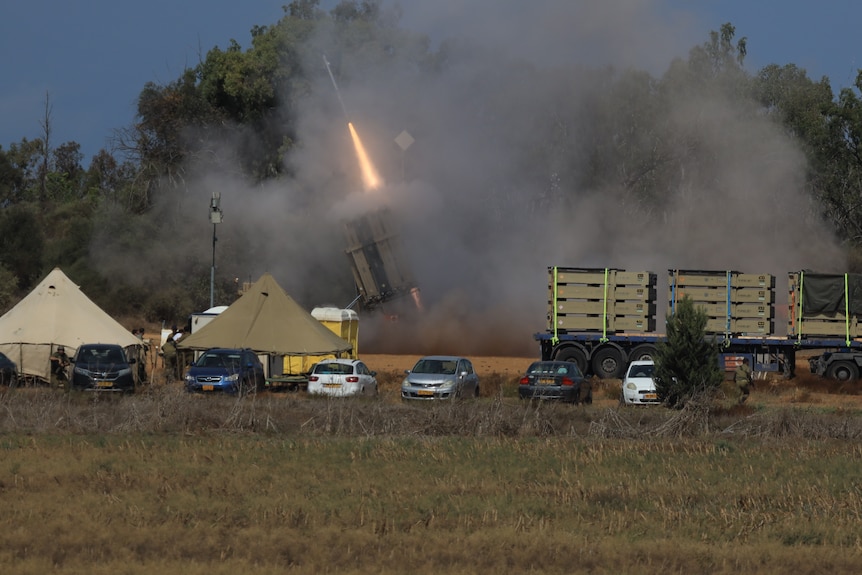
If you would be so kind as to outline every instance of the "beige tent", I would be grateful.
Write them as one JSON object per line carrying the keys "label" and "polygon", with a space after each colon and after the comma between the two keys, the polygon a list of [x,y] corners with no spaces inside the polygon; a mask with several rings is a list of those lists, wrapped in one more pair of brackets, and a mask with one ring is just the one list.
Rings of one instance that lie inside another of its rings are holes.
{"label": "beige tent", "polygon": [[179,343],[181,349],[203,350],[216,347],[233,348],[249,348],[259,354],[291,356],[306,355],[319,355],[349,351],[352,347],[350,343],[336,335],[295,302],[278,284],[272,276],[266,273],[254,285],[235,302],[208,323]]}
{"label": "beige tent", "polygon": [[88,343],[105,343],[118,344],[126,348],[141,345],[140,340],[89,299],[59,268],[55,268],[21,301],[0,318],[0,350],[17,364],[20,373],[26,376],[33,376],[48,380],[50,376],[50,357],[56,346],[63,345],[70,358],[80,345]]}

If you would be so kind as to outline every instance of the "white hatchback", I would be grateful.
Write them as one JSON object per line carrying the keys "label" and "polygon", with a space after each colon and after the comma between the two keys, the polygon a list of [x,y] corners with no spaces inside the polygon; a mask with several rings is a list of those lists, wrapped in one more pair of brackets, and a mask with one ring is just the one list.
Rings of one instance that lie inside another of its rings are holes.
{"label": "white hatchback", "polygon": [[649,360],[637,360],[631,362],[622,381],[622,390],[620,400],[620,404],[631,405],[638,405],[655,404],[660,403],[657,393],[654,378],[653,378],[655,366],[653,361]]}
{"label": "white hatchback", "polygon": [[376,378],[376,372],[369,370],[363,361],[352,359],[330,359],[318,362],[313,368],[309,378],[307,390],[309,394],[315,394],[335,396],[345,396],[366,395],[375,396],[378,392],[378,384]]}

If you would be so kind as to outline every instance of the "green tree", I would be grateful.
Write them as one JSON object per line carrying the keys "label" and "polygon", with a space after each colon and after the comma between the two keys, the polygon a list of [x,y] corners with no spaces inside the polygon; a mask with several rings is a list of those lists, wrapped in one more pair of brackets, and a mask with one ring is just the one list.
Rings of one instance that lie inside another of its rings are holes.
{"label": "green tree", "polygon": [[2,265],[0,265],[0,314],[4,313],[10,309],[14,300],[14,297],[18,287],[18,279],[15,274]]}
{"label": "green tree", "polygon": [[20,189],[24,176],[22,172],[18,167],[14,165],[7,152],[0,147],[0,203],[6,205],[15,201],[16,192]]}
{"label": "green tree", "polygon": [[664,404],[671,407],[682,408],[694,395],[718,389],[724,378],[718,362],[718,347],[714,340],[706,337],[706,328],[708,317],[702,308],[696,308],[691,299],[686,297],[679,301],[673,314],[668,316],[666,328],[667,340],[658,345],[655,359],[656,367],[655,376],[657,393]]}
{"label": "green tree", "polygon": [[44,237],[41,225],[34,211],[30,206],[26,205],[14,205],[0,212],[0,264],[13,273],[18,279],[19,287],[23,289],[29,288],[32,283],[40,278],[43,272],[42,268],[44,244]]}

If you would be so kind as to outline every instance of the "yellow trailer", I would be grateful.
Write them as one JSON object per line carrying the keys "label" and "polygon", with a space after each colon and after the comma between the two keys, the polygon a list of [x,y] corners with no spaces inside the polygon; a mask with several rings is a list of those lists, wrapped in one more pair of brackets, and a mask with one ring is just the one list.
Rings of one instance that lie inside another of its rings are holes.
{"label": "yellow trailer", "polygon": [[267,384],[269,388],[282,387],[288,387],[293,388],[306,383],[307,374],[311,371],[314,365],[320,361],[337,357],[358,358],[358,327],[359,321],[358,314],[354,310],[331,307],[317,307],[312,310],[311,315],[331,331],[352,345],[351,352],[344,353],[339,356],[335,354],[292,356],[283,356],[282,374],[271,377]]}

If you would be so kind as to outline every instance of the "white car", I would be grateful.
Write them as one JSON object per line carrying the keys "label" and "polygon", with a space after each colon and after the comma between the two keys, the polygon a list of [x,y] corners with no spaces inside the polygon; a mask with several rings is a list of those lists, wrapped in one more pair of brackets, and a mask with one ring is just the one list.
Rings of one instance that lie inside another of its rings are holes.
{"label": "white car", "polygon": [[313,368],[309,378],[307,390],[309,394],[314,394],[334,396],[349,396],[362,395],[375,396],[378,392],[378,383],[376,379],[376,372],[369,370],[365,363],[359,360],[351,359],[329,359],[318,362]]}
{"label": "white car", "polygon": [[631,405],[639,405],[656,404],[660,403],[657,393],[655,382],[653,377],[655,366],[653,361],[649,360],[637,360],[631,362],[622,381],[622,390],[620,400],[620,404]]}

